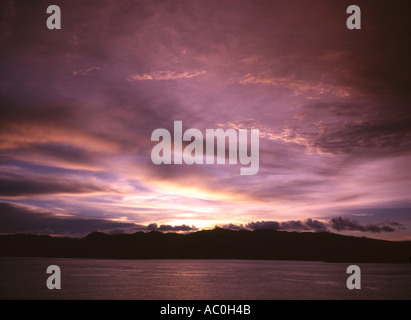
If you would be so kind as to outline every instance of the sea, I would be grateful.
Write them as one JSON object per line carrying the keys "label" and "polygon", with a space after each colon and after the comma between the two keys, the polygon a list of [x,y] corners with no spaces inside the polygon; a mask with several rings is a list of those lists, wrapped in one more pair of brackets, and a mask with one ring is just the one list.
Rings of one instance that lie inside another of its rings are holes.
{"label": "sea", "polygon": [[[347,279],[352,275],[346,271],[350,263],[338,263],[294,261],[230,260],[118,260],[96,259],[36,258],[20,257],[0,257],[0,300],[42,300],[46,299],[105,300],[321,300],[356,300],[360,299],[375,300],[411,300],[411,264],[394,264],[352,263],[360,268],[360,289],[347,289]],[[47,278],[57,275],[46,273],[49,265],[56,265],[60,268],[61,289],[47,289]]]}

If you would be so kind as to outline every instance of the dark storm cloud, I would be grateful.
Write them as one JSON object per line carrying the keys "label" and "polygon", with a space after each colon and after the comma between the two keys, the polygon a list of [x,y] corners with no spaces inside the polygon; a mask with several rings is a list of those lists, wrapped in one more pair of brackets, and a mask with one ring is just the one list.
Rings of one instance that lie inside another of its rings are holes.
{"label": "dark storm cloud", "polygon": [[277,230],[281,229],[280,223],[276,221],[258,221],[254,222],[251,222],[247,224],[246,223],[246,227],[253,230],[260,229],[270,229]]}
{"label": "dark storm cloud", "polygon": [[396,230],[389,226],[382,226],[380,230],[382,231],[374,231],[377,232],[393,232]]}
{"label": "dark storm cloud", "polygon": [[253,230],[260,229],[287,230],[300,231],[314,231],[319,232],[328,231],[332,229],[339,231],[343,231],[347,230],[352,231],[359,231],[376,233],[397,231],[403,229],[403,225],[397,222],[391,222],[376,224],[370,224],[364,225],[345,217],[338,217],[326,222],[322,222],[314,219],[308,219],[304,221],[294,220],[281,222],[273,221],[264,221],[250,222],[245,227]]}
{"label": "dark storm cloud", "polygon": [[395,227],[399,229],[405,230],[404,226],[400,223],[396,222],[390,222],[389,225],[393,227]]}
{"label": "dark storm cloud", "polygon": [[170,226],[172,225],[165,225],[163,224],[159,226],[155,223],[154,223],[147,225],[147,230],[154,231],[159,231],[163,232],[174,231],[178,232],[181,231],[194,231],[198,229],[194,226],[182,225]]}
{"label": "dark storm cloud", "polygon": [[398,229],[402,228],[402,225],[396,222],[392,223],[385,224],[371,224],[363,225],[354,220],[347,218],[341,217],[337,217],[339,218],[334,218],[330,220],[330,227],[335,230],[340,231],[348,230],[349,231],[357,231],[377,233],[384,232],[393,232],[397,230],[393,228],[394,225]]}
{"label": "dark storm cloud", "polygon": [[295,230],[306,230],[308,229],[303,222],[299,221],[296,221],[292,220],[293,221],[282,222],[280,225],[281,229],[286,230],[292,229]]}
{"label": "dark storm cloud", "polygon": [[297,220],[293,220],[281,222],[273,221],[263,221],[251,222],[245,225],[246,227],[253,230],[260,229],[286,230],[303,231],[309,231],[307,230],[316,231],[327,231],[327,224],[320,221],[311,219],[308,219],[304,221]]}
{"label": "dark storm cloud", "polygon": [[236,230],[240,230],[245,229],[245,226],[242,224],[238,225],[231,223],[230,224],[226,224],[221,226],[215,226],[218,227],[225,229]]}
{"label": "dark storm cloud", "polygon": [[310,230],[319,231],[326,231],[327,229],[327,224],[320,221],[311,219],[307,219],[305,222],[305,226]]}

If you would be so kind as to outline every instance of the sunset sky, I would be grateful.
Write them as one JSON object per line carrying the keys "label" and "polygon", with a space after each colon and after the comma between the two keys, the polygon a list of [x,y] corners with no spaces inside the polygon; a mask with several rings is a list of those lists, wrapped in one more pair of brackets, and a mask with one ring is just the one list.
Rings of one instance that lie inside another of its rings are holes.
{"label": "sunset sky", "polygon": [[[2,0],[0,6],[0,233],[30,233],[73,236],[83,236],[95,230],[110,233],[154,230],[184,232],[217,226],[253,229],[265,227],[290,231],[323,231],[385,239],[411,239],[410,167],[411,159],[410,1],[251,1],[232,0],[182,1],[78,1]],[[149,154],[156,143],[151,141],[151,133],[157,128],[166,128],[172,133],[174,120],[182,120],[183,129],[260,129],[260,165],[257,175],[240,176],[240,165],[154,165]],[[46,8],[50,4],[61,6],[62,30],[48,30]],[[361,30],[348,30],[346,9],[351,3],[361,7]]]}

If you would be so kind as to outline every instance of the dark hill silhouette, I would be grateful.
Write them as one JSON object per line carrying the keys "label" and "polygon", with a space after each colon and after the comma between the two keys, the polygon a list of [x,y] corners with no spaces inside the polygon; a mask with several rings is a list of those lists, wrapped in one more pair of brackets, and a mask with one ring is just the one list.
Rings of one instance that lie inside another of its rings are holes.
{"label": "dark hill silhouette", "polygon": [[27,256],[50,257],[127,259],[249,259],[272,260],[299,260],[341,262],[363,262],[404,263],[409,262],[411,254],[411,241],[388,241],[340,235],[326,232],[319,233],[305,232],[301,233],[271,230],[237,231],[217,228],[213,230],[204,230],[184,235],[175,233],[163,233],[155,231],[144,233],[110,235],[98,232],[94,232],[81,239],[31,235],[0,235],[0,256]]}
{"label": "dark hill silhouette", "polygon": [[80,239],[71,238],[53,237],[46,235],[18,234],[12,235],[0,235],[0,256],[15,256],[38,257],[48,257],[55,256],[59,252],[61,252]]}

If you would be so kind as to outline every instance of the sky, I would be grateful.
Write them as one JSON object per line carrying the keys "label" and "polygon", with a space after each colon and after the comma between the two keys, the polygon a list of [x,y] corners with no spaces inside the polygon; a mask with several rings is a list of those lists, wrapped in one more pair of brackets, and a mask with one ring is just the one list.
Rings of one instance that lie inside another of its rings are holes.
{"label": "sky", "polygon": [[[391,240],[411,240],[410,162],[411,140],[410,40],[410,1],[354,1],[361,8],[361,30],[348,30],[346,25],[348,1],[311,0],[267,1],[256,0],[142,1],[52,1],[61,8],[61,30],[49,30],[46,26],[48,1],[5,0],[0,3],[0,233],[29,233],[80,237],[94,231],[110,233],[131,233],[139,231],[189,232],[218,226],[235,230],[266,228],[289,231],[321,231]],[[161,127],[173,133],[173,121],[182,121],[183,129],[195,128],[204,133],[206,129],[259,129],[259,172],[254,175],[240,175],[241,164],[155,165],[151,159],[151,151],[157,143],[150,140],[152,132]]]}

